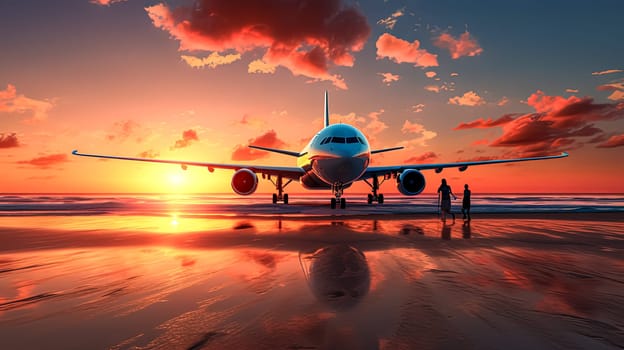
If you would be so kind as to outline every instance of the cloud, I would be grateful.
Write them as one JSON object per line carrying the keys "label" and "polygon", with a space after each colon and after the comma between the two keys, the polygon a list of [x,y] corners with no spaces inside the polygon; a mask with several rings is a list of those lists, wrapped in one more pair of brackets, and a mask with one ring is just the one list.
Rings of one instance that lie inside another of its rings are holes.
{"label": "cloud", "polygon": [[267,63],[261,59],[257,59],[249,63],[248,68],[248,73],[273,74],[278,66]]}
{"label": "cloud", "polygon": [[564,91],[570,93],[578,93],[579,91],[578,89],[574,89],[568,88]]}
{"label": "cloud", "polygon": [[597,76],[599,76],[609,74],[618,73],[623,72],[623,70],[617,69],[610,69],[608,70],[592,72],[592,75]]}
{"label": "cloud", "polygon": [[396,24],[398,20],[398,18],[404,15],[404,9],[400,9],[391,14],[390,16],[380,20],[376,23],[385,26],[386,29],[392,30]]}
{"label": "cloud", "polygon": [[450,73],[451,78],[452,77],[456,77],[459,76],[459,73],[454,72]]}
{"label": "cloud", "polygon": [[378,75],[380,75],[383,77],[382,82],[389,86],[392,82],[397,81],[401,78],[399,77],[401,76],[390,73],[378,73]]}
{"label": "cloud", "polygon": [[476,140],[472,142],[473,147],[474,146],[487,145],[489,142],[490,141],[486,139],[482,139],[480,140]]}
{"label": "cloud", "polygon": [[416,146],[427,146],[426,142],[436,137],[437,133],[433,131],[427,129],[421,124],[413,123],[408,120],[406,120],[401,130],[404,134],[415,134],[419,135],[418,137],[408,140],[400,142],[399,145],[408,148],[413,148]]}
{"label": "cloud", "polygon": [[191,129],[183,131],[181,139],[176,140],[174,145],[170,147],[171,150],[175,149],[184,148],[189,146],[195,141],[199,141],[199,139],[195,130]]}
{"label": "cloud", "polygon": [[598,86],[596,89],[600,91],[613,91],[613,93],[607,97],[609,99],[614,101],[623,100],[624,100],[624,81],[616,81],[618,82],[614,82]]}
{"label": "cloud", "polygon": [[348,124],[355,126],[363,132],[370,143],[372,145],[376,144],[377,140],[377,135],[389,127],[381,118],[381,117],[384,112],[384,108],[377,111],[371,112],[364,116],[352,112],[345,115],[335,114],[331,114],[330,120]]}
{"label": "cloud", "polygon": [[624,146],[624,134],[619,134],[621,135],[616,135],[612,136],[605,142],[597,146],[599,148],[611,148],[620,147]]}
{"label": "cloud", "polygon": [[229,64],[233,63],[241,58],[241,54],[233,54],[221,55],[216,52],[212,52],[211,54],[205,57],[199,57],[187,55],[181,55],[181,58],[190,66],[194,68],[202,68],[206,66],[210,68],[216,68],[217,66]]}
{"label": "cloud", "polygon": [[424,153],[420,155],[411,157],[403,161],[405,162],[402,163],[409,164],[414,164],[421,163],[434,160],[438,158],[438,155],[435,153],[430,151]]}
{"label": "cloud", "polygon": [[505,106],[509,101],[509,99],[505,96],[504,96],[496,103],[498,107],[499,106]]}
{"label": "cloud", "polygon": [[157,158],[160,154],[159,152],[152,150],[154,149],[149,149],[138,154],[138,157],[147,158]]}
{"label": "cloud", "polygon": [[314,81],[324,80],[330,81],[339,88],[346,89],[346,82],[338,75],[329,73],[330,65],[351,67],[354,63],[353,53],[362,49],[370,33],[370,28],[365,17],[355,7],[343,5],[340,0],[316,1],[294,0],[290,1],[272,0],[259,1],[253,0],[198,0],[191,6],[182,6],[171,8],[165,3],[147,7],[146,10],[155,27],[165,30],[180,43],[179,51],[206,51],[218,53],[232,51],[242,54],[254,50],[263,52],[262,61],[270,65],[287,67],[295,76],[302,75],[310,78]]}
{"label": "cloud", "polygon": [[257,150],[247,147],[250,145],[254,145],[273,148],[282,148],[287,144],[279,138],[274,130],[270,130],[256,138],[249,139],[248,145],[237,144],[231,156],[231,160],[242,161],[254,160],[267,157],[271,154],[266,151]]}
{"label": "cloud", "polygon": [[423,111],[425,106],[425,105],[421,103],[422,104],[419,104],[412,106],[412,108],[415,113],[419,113]]}
{"label": "cloud", "polygon": [[[489,127],[501,120],[506,121],[499,123],[503,130],[503,135],[491,142],[490,147],[506,147],[512,149],[523,156],[530,156],[567,150],[574,148],[582,147],[583,143],[579,141],[587,137],[592,137],[595,141],[604,131],[594,126],[593,122],[624,119],[624,103],[595,103],[592,98],[588,97],[581,98],[574,96],[566,98],[559,96],[549,96],[538,90],[527,98],[527,104],[535,109],[535,112],[521,115],[516,114],[514,120],[508,120],[512,115],[502,117],[492,122],[488,121],[484,122],[477,121],[465,124],[474,127],[484,124],[482,127]],[[456,129],[469,128],[460,124]]]}
{"label": "cloud", "polygon": [[438,66],[437,55],[429,53],[424,49],[420,49],[420,43],[417,39],[411,43],[405,40],[396,37],[388,33],[383,33],[378,39],[376,43],[377,53],[377,59],[388,58],[398,63],[412,63],[417,67],[433,67]]}
{"label": "cloud", "polygon": [[0,149],[3,148],[11,148],[18,147],[20,146],[16,133],[6,134],[4,133],[0,133]]}
{"label": "cloud", "polygon": [[477,106],[485,104],[485,100],[478,95],[473,91],[468,91],[462,96],[456,96],[449,99],[447,103],[463,106]]}
{"label": "cloud", "polygon": [[123,142],[131,138],[138,143],[143,142],[149,135],[149,131],[145,130],[139,123],[132,120],[124,120],[126,121],[115,122],[113,126],[112,131],[105,136],[108,141],[114,141]]}
{"label": "cloud", "polygon": [[49,168],[54,165],[61,164],[69,161],[66,153],[58,153],[60,154],[55,154],[44,156],[39,157],[28,160],[18,161],[17,164],[24,164],[33,166],[41,169],[45,169]]}
{"label": "cloud", "polygon": [[434,40],[434,45],[439,46],[437,47],[448,49],[453,59],[457,59],[464,56],[475,56],[481,54],[483,51],[474,37],[471,38],[469,32],[465,31],[458,39],[452,38],[454,37],[447,33],[442,33],[439,37]]}
{"label": "cloud", "polygon": [[29,115],[28,121],[39,121],[47,119],[48,112],[53,108],[54,104],[48,100],[38,100],[27,97],[23,95],[18,95],[14,85],[8,84],[6,90],[0,90],[0,113],[10,113],[25,114]]}
{"label": "cloud", "polygon": [[489,128],[502,125],[510,122],[514,120],[514,114],[508,114],[494,120],[490,118],[487,120],[480,118],[474,121],[466,123],[461,123],[452,130],[457,130],[479,128]]}
{"label": "cloud", "polygon": [[426,77],[428,78],[432,78],[436,76],[437,74],[436,72],[432,71],[427,71],[429,72],[425,72]]}
{"label": "cloud", "polygon": [[90,0],[91,3],[103,6],[109,6],[115,3],[126,1],[127,0]]}
{"label": "cloud", "polygon": [[236,124],[242,126],[246,127],[250,127],[254,129],[260,129],[264,128],[267,123],[263,120],[257,117],[247,115],[246,113]]}

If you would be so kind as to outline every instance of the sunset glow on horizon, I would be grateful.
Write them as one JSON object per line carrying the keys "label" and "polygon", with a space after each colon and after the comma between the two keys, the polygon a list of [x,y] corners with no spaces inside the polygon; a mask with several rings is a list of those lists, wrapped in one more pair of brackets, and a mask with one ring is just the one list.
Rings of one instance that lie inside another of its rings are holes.
{"label": "sunset glow on horizon", "polygon": [[[475,193],[624,193],[622,154],[624,147],[624,76],[621,16],[624,4],[603,0],[572,7],[566,2],[480,2],[476,4],[459,1],[416,2],[380,1],[302,1],[206,0],[190,1],[84,0],[76,1],[11,1],[0,4],[1,53],[0,58],[0,161],[3,171],[0,193],[232,193],[230,183],[233,171],[159,164],[74,157],[70,151],[150,158],[210,162],[296,166],[295,158],[248,148],[248,144],[300,151],[323,125],[323,91],[329,91],[330,122],[354,124],[366,135],[373,149],[404,146],[403,150],[372,155],[372,165],[433,163],[553,155],[569,151],[569,158],[512,164],[470,167],[464,172],[446,168],[441,174],[425,170],[426,193],[434,193],[442,178],[446,178],[457,193],[468,182]],[[360,181],[344,193],[367,193],[370,187]],[[381,188],[381,193],[398,194],[395,182],[389,179]],[[260,179],[257,193],[275,192],[271,182]],[[295,182],[287,187],[287,193],[305,193],[305,189]]]}

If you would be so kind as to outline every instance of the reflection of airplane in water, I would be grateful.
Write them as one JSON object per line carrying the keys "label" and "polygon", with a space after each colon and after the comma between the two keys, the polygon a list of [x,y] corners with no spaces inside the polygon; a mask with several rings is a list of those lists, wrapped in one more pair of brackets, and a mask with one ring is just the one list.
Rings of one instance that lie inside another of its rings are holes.
{"label": "reflection of airplane in water", "polygon": [[345,244],[337,244],[323,247],[310,254],[298,254],[301,266],[311,291],[319,301],[334,310],[341,311],[347,310],[357,304],[369,291],[371,278],[368,264],[364,253],[355,247]]}
{"label": "reflection of airplane in water", "polygon": [[420,170],[434,170],[437,174],[444,169],[454,167],[463,172],[470,166],[539,160],[567,157],[565,152],[559,155],[539,157],[446,163],[379,166],[369,166],[373,154],[401,149],[404,147],[395,147],[371,150],[368,141],[362,132],[353,126],[346,124],[330,124],[327,92],[325,92],[324,128],[319,131],[300,152],[250,145],[251,148],[283,154],[297,158],[297,166],[291,167],[242,164],[229,164],[205,162],[155,159],[80,153],[76,150],[71,153],[78,156],[173,164],[177,164],[186,170],[188,166],[206,167],[211,173],[216,168],[235,170],[231,183],[232,188],[238,195],[250,195],[256,191],[258,183],[258,174],[269,180],[275,185],[277,193],[273,193],[273,203],[281,202],[288,204],[288,194],[284,194],[284,188],[293,181],[299,181],[304,188],[332,190],[331,209],[338,205],[343,209],[347,206],[342,192],[356,181],[364,181],[372,188],[368,196],[368,203],[375,201],[382,205],[384,201],[383,194],[378,193],[379,187],[386,179],[395,178],[398,189],[402,194],[411,196],[420,194],[425,189],[425,178]]}

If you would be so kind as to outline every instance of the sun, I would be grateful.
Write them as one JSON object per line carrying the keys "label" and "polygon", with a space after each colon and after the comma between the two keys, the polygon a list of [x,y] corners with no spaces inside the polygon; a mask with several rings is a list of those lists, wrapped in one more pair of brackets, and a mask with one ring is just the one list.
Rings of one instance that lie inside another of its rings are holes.
{"label": "sun", "polygon": [[185,181],[186,183],[186,178],[184,174],[180,173],[170,173],[168,179],[169,177],[169,183],[174,186],[178,187],[184,185]]}

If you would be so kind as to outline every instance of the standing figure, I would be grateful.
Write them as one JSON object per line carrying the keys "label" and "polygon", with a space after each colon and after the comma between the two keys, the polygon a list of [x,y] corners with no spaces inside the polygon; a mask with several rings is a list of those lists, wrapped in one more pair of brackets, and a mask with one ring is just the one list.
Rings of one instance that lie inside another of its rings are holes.
{"label": "standing figure", "polygon": [[446,219],[446,214],[451,214],[454,221],[455,217],[454,213],[451,213],[451,195],[454,199],[458,199],[452,192],[451,187],[447,184],[446,179],[443,178],[441,181],[441,185],[438,189],[438,202],[440,206],[442,213],[442,220],[445,221]]}
{"label": "standing figure", "polygon": [[462,201],[462,209],[463,219],[466,220],[471,220],[470,214],[471,202],[471,192],[469,188],[468,184],[465,184],[464,189],[464,193]]}

